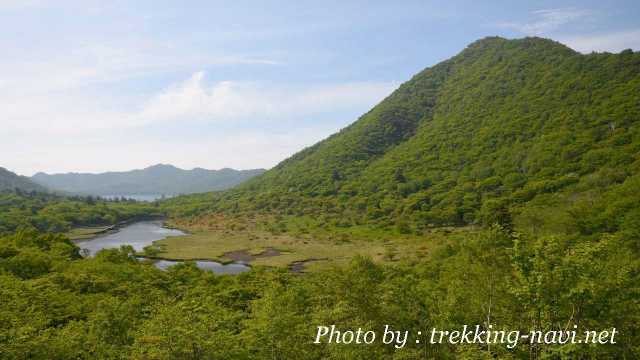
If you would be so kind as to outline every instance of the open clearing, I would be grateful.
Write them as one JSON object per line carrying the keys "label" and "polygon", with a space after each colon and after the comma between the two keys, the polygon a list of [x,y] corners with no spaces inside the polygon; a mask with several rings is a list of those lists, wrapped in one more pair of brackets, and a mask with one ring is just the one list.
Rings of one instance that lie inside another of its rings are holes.
{"label": "open clearing", "polygon": [[230,221],[222,217],[216,216],[205,221],[201,218],[197,220],[180,220],[169,222],[169,225],[189,232],[188,236],[170,237],[153,243],[158,250],[156,256],[167,259],[184,260],[206,259],[222,262],[234,261],[233,254],[228,253],[245,252],[256,257],[248,261],[253,265],[285,267],[299,269],[302,262],[305,270],[316,270],[330,266],[342,264],[359,255],[369,257],[378,262],[390,262],[422,258],[428,256],[429,242],[469,230],[463,229],[434,229],[422,235],[399,235],[379,234],[375,236],[359,236],[356,231],[329,235],[312,231],[305,233],[290,231],[283,233],[275,233],[264,229],[254,221],[234,219]]}

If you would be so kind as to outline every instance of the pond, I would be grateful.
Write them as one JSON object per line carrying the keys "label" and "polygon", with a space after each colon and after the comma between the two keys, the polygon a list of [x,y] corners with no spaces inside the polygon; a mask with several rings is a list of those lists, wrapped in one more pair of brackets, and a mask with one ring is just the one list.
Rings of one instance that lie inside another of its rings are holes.
{"label": "pond", "polygon": [[157,200],[161,200],[167,198],[167,199],[175,196],[174,194],[111,194],[107,195],[102,195],[99,197],[109,200],[122,199],[122,198],[126,199],[130,199],[142,202],[152,202]]}
{"label": "pond", "polygon": [[[196,266],[201,269],[211,271],[217,274],[238,274],[250,270],[250,267],[244,264],[240,263],[235,263],[223,264],[213,261],[200,261],[195,261]],[[166,270],[170,267],[181,263],[181,261],[165,260],[158,260],[153,264],[158,268],[162,270]]]}
{"label": "pond", "polygon": [[[130,224],[123,227],[114,232],[103,235],[94,238],[75,242],[75,244],[85,251],[88,256],[94,256],[99,250],[113,248],[118,248],[123,245],[131,245],[138,253],[146,247],[153,244],[153,242],[159,240],[172,236],[183,236],[187,234],[179,230],[163,227],[162,221],[157,220],[155,221],[142,221]],[[199,260],[194,262],[198,268],[220,274],[236,274],[250,270],[250,267],[242,263],[237,263],[223,264],[213,261]],[[161,270],[166,270],[167,268],[180,262],[181,261],[159,260],[154,262],[154,265]]]}

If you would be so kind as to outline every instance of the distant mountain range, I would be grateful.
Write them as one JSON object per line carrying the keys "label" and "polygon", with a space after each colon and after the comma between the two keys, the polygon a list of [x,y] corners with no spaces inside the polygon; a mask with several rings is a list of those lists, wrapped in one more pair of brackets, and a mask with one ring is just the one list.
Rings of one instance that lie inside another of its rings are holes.
{"label": "distant mountain range", "polygon": [[216,170],[210,170],[199,168],[195,168],[191,170],[184,170],[171,165],[159,164],[144,169],[121,172],[110,172],[95,174],[81,173],[48,174],[40,172],[31,177],[33,182],[51,189],[72,193],[98,195],[102,196],[107,195],[160,194],[184,194],[222,190],[230,188],[250,178],[263,173],[265,169],[237,170],[227,168]]}
{"label": "distant mountain range", "polygon": [[18,175],[0,166],[0,191],[5,190],[12,190],[19,189],[25,191],[47,191],[44,187],[31,181],[28,177]]}

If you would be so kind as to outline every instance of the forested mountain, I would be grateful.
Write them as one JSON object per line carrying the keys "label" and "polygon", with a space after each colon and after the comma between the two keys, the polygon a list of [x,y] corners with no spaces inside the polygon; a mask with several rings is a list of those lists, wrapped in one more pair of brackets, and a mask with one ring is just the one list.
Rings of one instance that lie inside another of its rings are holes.
{"label": "forested mountain", "polygon": [[[614,191],[629,192],[639,180],[640,119],[640,54],[627,50],[619,54],[580,54],[557,42],[539,38],[510,40],[492,37],[474,42],[458,55],[421,72],[351,125],[323,141],[298,153],[264,174],[221,196],[199,198],[212,208],[223,211],[259,211],[301,215],[310,214],[344,226],[362,223],[399,226],[406,231],[419,230],[430,226],[501,223],[509,226],[529,203],[584,215],[597,204],[604,211],[612,205],[601,200]],[[607,223],[612,226],[625,220],[618,218]]]}
{"label": "forested mountain", "polygon": [[44,187],[31,181],[28,177],[18,175],[0,166],[0,191],[5,190],[13,190],[18,189],[24,191],[34,191],[43,192],[48,190]]}
{"label": "forested mountain", "polygon": [[226,168],[219,170],[210,170],[199,168],[184,170],[170,165],[158,164],[144,169],[121,172],[109,172],[97,174],[79,173],[53,174],[38,173],[31,177],[33,181],[51,188],[73,193],[101,195],[165,194],[184,194],[228,189],[254,176],[262,173],[264,169],[242,170],[237,170]]}

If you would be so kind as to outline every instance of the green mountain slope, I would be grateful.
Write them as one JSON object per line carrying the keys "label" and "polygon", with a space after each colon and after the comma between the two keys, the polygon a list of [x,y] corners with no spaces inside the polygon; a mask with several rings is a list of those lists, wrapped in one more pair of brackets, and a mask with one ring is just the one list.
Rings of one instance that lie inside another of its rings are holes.
{"label": "green mountain slope", "polygon": [[159,164],[143,169],[124,172],[110,172],[98,174],[72,173],[51,175],[43,173],[36,174],[31,178],[36,182],[51,188],[73,193],[101,195],[162,194],[182,194],[221,190],[227,189],[263,172],[263,169],[247,170],[236,170],[232,169],[210,170],[199,168],[188,170],[180,169],[170,165]]}
{"label": "green mountain slope", "polygon": [[209,209],[225,211],[249,211],[318,216],[346,226],[361,223],[393,224],[416,230],[429,226],[501,222],[509,225],[525,204],[544,194],[568,194],[562,206],[573,206],[579,194],[590,192],[593,199],[601,198],[615,187],[638,179],[640,142],[640,55],[629,50],[616,54],[580,54],[557,42],[538,38],[517,39],[487,38],[472,44],[455,57],[422,71],[353,124],[323,141],[298,153],[264,174],[219,197],[200,199],[209,202]]}
{"label": "green mountain slope", "polygon": [[24,191],[33,191],[44,192],[48,190],[44,187],[35,183],[28,178],[23,176],[20,176],[0,166],[0,191],[7,190],[13,190],[18,189]]}

